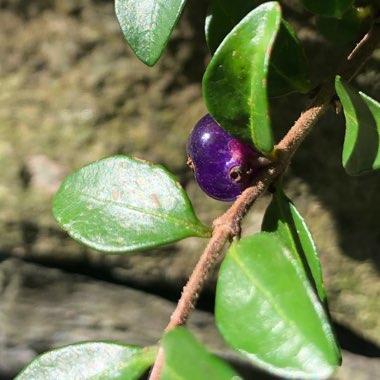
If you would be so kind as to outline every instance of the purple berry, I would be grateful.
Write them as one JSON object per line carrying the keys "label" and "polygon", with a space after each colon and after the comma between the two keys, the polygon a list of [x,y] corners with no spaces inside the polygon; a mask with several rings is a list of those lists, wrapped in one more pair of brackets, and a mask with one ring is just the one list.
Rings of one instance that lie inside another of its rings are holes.
{"label": "purple berry", "polygon": [[260,154],[251,146],[231,136],[213,119],[211,115],[207,114],[196,124],[188,139],[187,150],[190,165],[194,172],[195,177],[202,190],[212,197],[222,201],[233,201],[249,186],[260,169],[254,166]]}

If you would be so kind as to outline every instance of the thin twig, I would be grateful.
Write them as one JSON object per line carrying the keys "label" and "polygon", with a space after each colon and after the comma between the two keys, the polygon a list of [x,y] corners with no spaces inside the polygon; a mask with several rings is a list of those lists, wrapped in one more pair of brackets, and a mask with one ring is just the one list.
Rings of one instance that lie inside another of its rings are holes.
{"label": "thin twig", "polygon": [[[322,86],[311,105],[298,119],[286,135],[275,148],[275,161],[265,169],[252,185],[241,194],[227,212],[215,220],[213,234],[209,242],[182,292],[181,297],[167,327],[165,328],[165,332],[170,330],[177,326],[185,324],[191,311],[194,307],[205,282],[214,264],[219,257],[225,244],[233,238],[240,235],[240,227],[242,219],[253,204],[266,190],[270,184],[274,182],[284,173],[297,149],[319,119],[328,109],[335,94],[334,77]],[[354,49],[342,65],[338,72],[343,78],[349,81],[354,77],[371,55],[380,40],[380,26],[375,24]],[[159,380],[164,360],[163,350],[161,347],[152,370],[149,380]]]}
{"label": "thin twig", "polygon": [[[169,323],[165,329],[166,332],[177,326],[184,325],[191,311],[194,307],[199,295],[200,290],[202,289],[210,271],[218,257],[225,244],[232,234],[232,231],[222,226],[214,229],[212,237],[194,269],[186,285],[183,289],[181,297],[175,310],[172,315]],[[163,350],[160,348],[153,368],[150,375],[150,380],[159,378],[163,364]]]}

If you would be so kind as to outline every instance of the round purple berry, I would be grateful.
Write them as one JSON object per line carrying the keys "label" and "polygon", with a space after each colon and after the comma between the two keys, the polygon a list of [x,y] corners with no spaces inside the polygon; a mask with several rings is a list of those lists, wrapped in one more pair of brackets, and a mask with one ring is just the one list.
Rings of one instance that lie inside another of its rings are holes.
{"label": "round purple berry", "polygon": [[207,114],[196,124],[188,139],[187,150],[190,166],[193,170],[196,179],[203,191],[213,198],[223,201],[233,201],[249,186],[260,169],[254,166],[260,154],[254,148],[230,135],[213,119],[211,115]]}

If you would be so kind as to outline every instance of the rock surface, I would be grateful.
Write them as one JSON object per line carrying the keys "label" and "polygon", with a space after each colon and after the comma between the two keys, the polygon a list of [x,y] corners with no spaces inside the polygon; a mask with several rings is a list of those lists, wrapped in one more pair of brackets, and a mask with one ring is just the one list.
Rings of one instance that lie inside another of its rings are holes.
{"label": "rock surface", "polygon": [[[120,285],[95,280],[89,277],[24,262],[17,259],[9,259],[0,263],[0,294],[2,301],[0,308],[0,379],[5,380],[10,379],[36,356],[53,348],[80,341],[97,340],[111,340],[144,346],[148,346],[156,344],[176,304],[159,297]],[[240,370],[247,378],[274,379],[253,368],[235,353],[227,348],[215,327],[213,314],[201,311],[194,311],[187,326],[210,350],[228,360]],[[350,378],[357,380],[372,380],[380,367],[379,360],[362,357],[343,351],[344,363],[333,380],[346,380]]]}

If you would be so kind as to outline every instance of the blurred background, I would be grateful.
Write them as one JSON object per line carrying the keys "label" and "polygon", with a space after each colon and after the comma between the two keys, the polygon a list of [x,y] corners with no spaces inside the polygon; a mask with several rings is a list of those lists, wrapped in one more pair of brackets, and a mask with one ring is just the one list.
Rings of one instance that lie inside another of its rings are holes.
{"label": "blurred background", "polygon": [[[198,189],[186,164],[186,138],[196,121],[206,113],[201,92],[201,79],[209,58],[204,38],[205,0],[190,0],[162,58],[154,68],[145,67],[133,54],[125,42],[114,15],[113,0],[30,0],[0,0],[0,376],[1,380],[9,380],[37,355],[54,347],[82,340],[111,339],[142,345],[154,344],[160,337],[184,285],[206,241],[191,238],[161,249],[124,256],[106,256],[89,250],[70,239],[58,226],[51,216],[51,199],[65,175],[87,163],[114,154],[128,154],[163,164],[177,175],[189,194],[201,221],[209,223],[229,206],[210,199]],[[347,177],[341,165],[341,150],[344,134],[344,119],[330,110],[301,147],[286,177],[286,191],[306,220],[320,253],[331,312],[343,351],[344,364],[333,379],[339,380],[372,380],[378,378],[380,371],[380,172],[359,178]],[[296,29],[308,56],[316,83],[333,72],[349,48],[330,45],[317,33],[312,16],[303,12],[296,1],[285,1],[289,6],[285,14]],[[242,369],[247,378],[270,378],[256,373],[227,350],[215,329],[212,315],[216,270],[200,299],[199,309],[190,320],[191,330],[213,351],[228,358]],[[271,112],[277,137],[281,137],[310,101],[303,96],[292,95],[273,101]],[[356,79],[356,86],[380,101],[380,49]],[[244,226],[244,234],[258,232],[269,197],[265,195],[247,216]]]}

